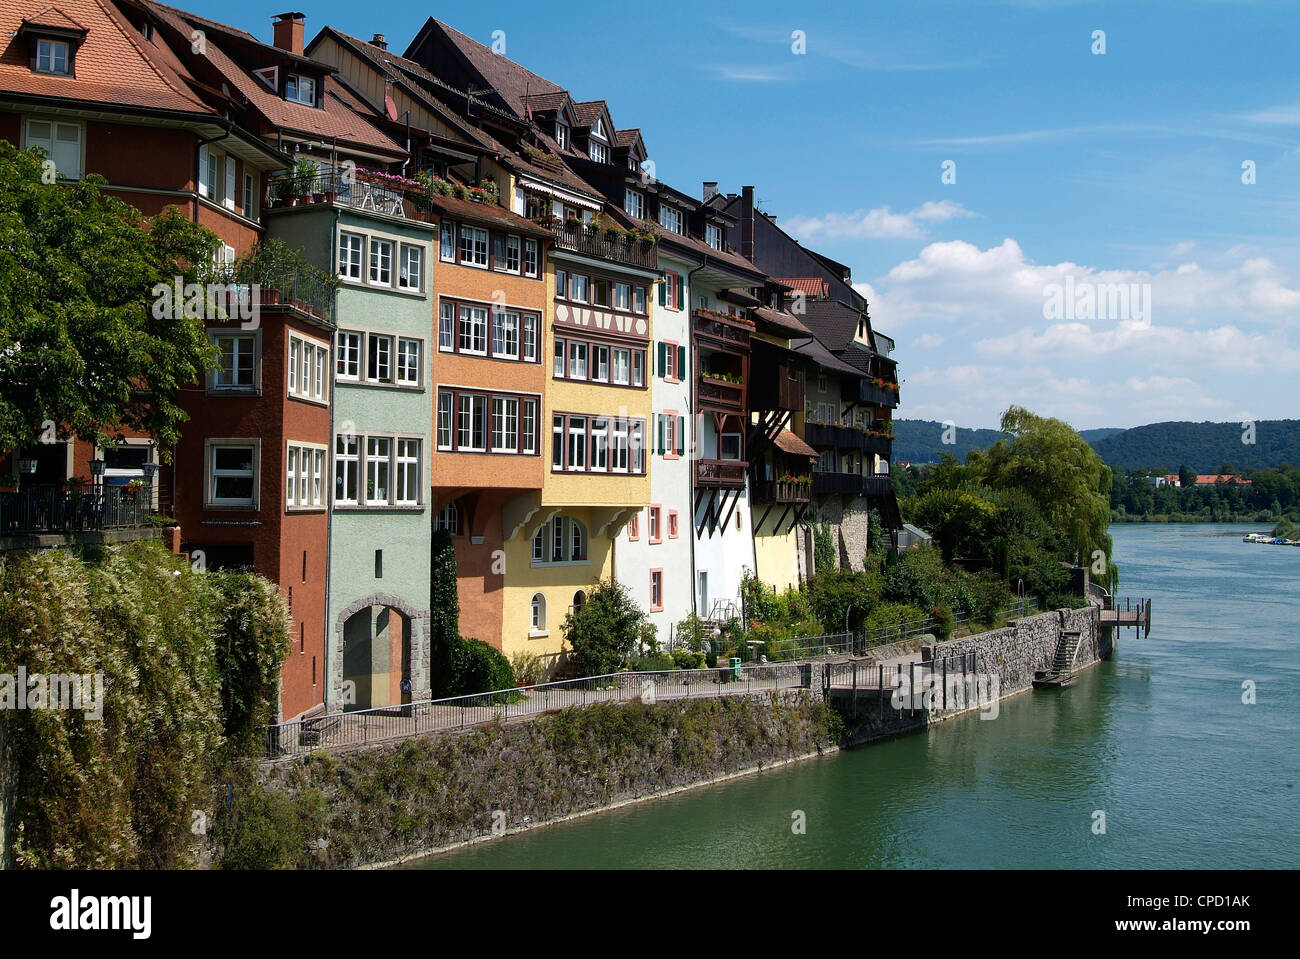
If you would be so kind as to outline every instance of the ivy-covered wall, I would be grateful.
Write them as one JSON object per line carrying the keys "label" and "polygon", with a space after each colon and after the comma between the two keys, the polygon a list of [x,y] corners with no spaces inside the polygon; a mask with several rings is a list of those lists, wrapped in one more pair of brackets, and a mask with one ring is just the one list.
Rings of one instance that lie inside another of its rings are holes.
{"label": "ivy-covered wall", "polygon": [[231,764],[254,754],[273,709],[289,637],[287,612],[275,585],[253,574],[198,573],[155,541],[82,550],[61,549],[0,554],[0,698],[16,689],[11,676],[103,675],[102,716],[71,708],[0,708],[0,794],[9,789],[0,832],[0,864],[28,868],[174,868],[198,864],[201,848],[194,835],[204,829],[211,805],[211,786]]}
{"label": "ivy-covered wall", "polygon": [[512,830],[837,747],[841,722],[817,697],[802,692],[780,695],[573,707],[527,722],[498,724],[410,739],[395,745],[336,754],[320,753],[268,767],[256,779],[238,784],[235,801],[214,834],[214,858],[229,867],[348,867],[392,861],[492,833],[494,826]]}

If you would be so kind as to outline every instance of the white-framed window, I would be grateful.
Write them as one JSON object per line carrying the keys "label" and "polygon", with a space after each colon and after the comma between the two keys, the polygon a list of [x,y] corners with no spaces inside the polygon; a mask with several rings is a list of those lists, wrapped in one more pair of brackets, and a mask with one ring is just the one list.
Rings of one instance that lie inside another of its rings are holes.
{"label": "white-framed window", "polygon": [[636,387],[642,387],[644,384],[645,362],[645,351],[641,350],[636,350],[632,352],[632,385]]}
{"label": "white-framed window", "polygon": [[399,505],[416,505],[420,502],[421,476],[420,439],[400,438],[396,442],[396,489],[394,502]]}
{"label": "white-framed window", "polygon": [[82,146],[83,130],[81,124],[30,118],[25,123],[25,149],[40,147],[53,162],[59,177],[76,180],[83,176]]}
{"label": "white-framed window", "polygon": [[217,365],[211,376],[211,388],[220,391],[248,391],[257,389],[258,371],[258,351],[259,337],[256,332],[243,331],[239,332],[217,332],[210,334],[218,352]]}
{"label": "white-framed window", "polygon": [[[546,615],[546,601],[544,595],[540,592],[533,595],[530,606],[530,636],[547,636]],[[534,561],[540,559],[535,554]]]}
{"label": "white-framed window", "polygon": [[592,281],[591,288],[591,301],[593,305],[607,307],[611,306],[610,293],[611,286],[608,280],[597,278]]}
{"label": "white-framed window", "polygon": [[286,506],[301,509],[319,508],[324,506],[323,474],[326,451],[324,447],[313,445],[291,443],[287,445],[286,464]]}
{"label": "white-framed window", "polygon": [[457,433],[457,449],[462,451],[485,452],[487,447],[487,433],[486,396],[481,394],[460,394],[458,398]]}
{"label": "white-framed window", "polygon": [[524,242],[524,275],[530,277],[538,277],[539,273],[539,248],[537,240],[533,239],[526,239]]}
{"label": "white-framed window", "polygon": [[558,146],[562,149],[568,149],[570,141],[570,129],[568,125],[557,121],[555,129],[555,138]]}
{"label": "white-framed window", "polygon": [[242,506],[256,508],[258,488],[258,458],[259,442],[254,440],[207,440],[207,506]]}
{"label": "white-framed window", "polygon": [[460,264],[486,268],[488,265],[488,232],[484,229],[462,225],[460,229]]}
{"label": "white-framed window", "polygon": [[609,376],[609,347],[601,344],[594,344],[592,358],[592,371],[591,380],[598,382],[608,382]]}
{"label": "white-framed window", "polygon": [[662,508],[658,506],[651,506],[648,510],[648,541],[651,543],[658,543],[662,541],[661,526],[661,520]]}
{"label": "white-framed window", "polygon": [[715,224],[707,223],[705,226],[705,241],[711,247],[717,250],[723,250],[723,236],[721,228]]}
{"label": "white-framed window", "polygon": [[358,381],[360,376],[361,333],[341,330],[336,333],[336,379]]}
{"label": "white-framed window", "polygon": [[418,292],[422,290],[423,267],[423,247],[410,244],[402,244],[398,285],[400,289]]}
{"label": "white-framed window", "polygon": [[37,39],[36,71],[41,73],[68,74],[70,70],[69,46],[67,42],[47,39]]}
{"label": "white-framed window", "polygon": [[517,452],[519,444],[519,399],[512,397],[492,396],[492,448],[494,452]]}
{"label": "white-framed window", "polygon": [[440,224],[440,233],[439,256],[441,261],[454,263],[456,260],[455,223],[443,219]]}
{"label": "white-framed window", "polygon": [[650,570],[650,605],[652,610],[661,610],[663,607],[663,571],[660,569]]}
{"label": "white-framed window", "polygon": [[630,443],[630,437],[627,420],[619,419],[614,422],[612,434],[612,453],[610,471],[625,473],[629,471],[630,459],[629,453]]}
{"label": "white-framed window", "polygon": [[555,296],[562,298],[568,298],[568,276],[567,271],[558,268],[555,272],[556,283],[555,284]]}
{"label": "white-framed window", "polygon": [[492,352],[495,357],[513,359],[518,359],[520,355],[520,316],[517,312],[499,311],[493,314],[492,345]]}
{"label": "white-framed window", "polygon": [[569,348],[568,379],[587,379],[587,353],[588,345],[584,342],[570,341]]}
{"label": "white-framed window", "polygon": [[290,396],[321,401],[326,399],[325,372],[328,367],[328,345],[294,335],[289,335],[288,390]]}
{"label": "white-framed window", "polygon": [[359,502],[358,493],[360,461],[359,450],[359,440],[356,436],[340,435],[336,438],[335,453],[335,503],[345,505],[355,505]]}
{"label": "white-framed window", "polygon": [[553,359],[553,377],[558,378],[564,378],[565,372],[566,340],[557,337],[554,344]]}
{"label": "white-framed window", "polygon": [[392,282],[392,266],[393,242],[386,240],[371,237],[369,251],[369,279],[370,283],[383,286],[390,286]]}
{"label": "white-framed window", "polygon": [[721,433],[719,439],[719,460],[740,460],[742,451],[742,438],[740,433]]}
{"label": "white-framed window", "polygon": [[384,383],[393,383],[393,337],[389,335],[369,333],[367,337],[367,380],[371,382]]}
{"label": "white-framed window", "polygon": [[588,302],[588,276],[579,274],[573,274],[572,279],[572,286],[571,299],[577,302],[584,303]]}
{"label": "white-framed window", "polygon": [[557,470],[562,469],[564,464],[564,447],[565,417],[561,415],[554,415],[552,430],[552,469]]}
{"label": "white-framed window", "polygon": [[622,283],[615,283],[614,288],[614,308],[623,311],[631,311],[632,307],[631,288],[630,284]]}
{"label": "white-framed window", "polygon": [[444,506],[435,517],[433,528],[435,532],[442,530],[448,531],[449,535],[456,536],[460,534],[459,511],[456,501],[452,501]]}
{"label": "white-framed window", "polygon": [[530,314],[523,317],[522,341],[522,359],[527,362],[538,362],[538,351],[540,317]]}
{"label": "white-framed window", "polygon": [[521,241],[519,236],[498,234],[493,237],[494,255],[493,268],[498,271],[519,274],[521,270]]}
{"label": "white-framed window", "polygon": [[235,156],[226,155],[223,162],[224,170],[224,188],[221,200],[223,206],[233,212],[236,208],[235,200],[237,179],[237,169]]}
{"label": "white-framed window", "polygon": [[630,362],[631,350],[624,348],[614,348],[614,357],[613,382],[619,385],[628,385],[630,381]]}
{"label": "white-framed window", "polygon": [[256,193],[254,177],[246,172],[243,178],[243,202],[242,211],[244,216],[249,219],[257,219],[256,202]]}
{"label": "white-framed window", "polygon": [[641,286],[634,287],[633,311],[643,315],[646,313],[647,301],[647,291],[645,287]]}
{"label": "white-framed window", "polygon": [[587,421],[585,417],[569,416],[568,421],[568,444],[567,469],[571,471],[585,471],[587,467],[587,451],[586,447],[587,433]]}
{"label": "white-framed window", "polygon": [[538,400],[525,398],[521,402],[520,443],[520,452],[529,455],[536,453],[537,433],[537,412]]}
{"label": "white-framed window", "polygon": [[288,74],[286,81],[286,89],[285,98],[289,101],[310,106],[316,106],[316,82],[314,78],[295,74]]}
{"label": "white-framed window", "polygon": [[362,265],[364,239],[361,235],[341,232],[339,241],[338,274],[341,278],[359,281],[363,280]]}
{"label": "white-framed window", "polygon": [[439,311],[438,345],[439,351],[451,352],[455,351],[455,304],[448,302],[442,302]]}
{"label": "white-framed window", "polygon": [[488,310],[484,307],[461,305],[460,311],[459,342],[458,346],[459,352],[483,355],[487,354],[487,336]]}
{"label": "white-framed window", "polygon": [[591,471],[604,472],[609,469],[609,420],[605,418],[593,418],[591,428]]}
{"label": "white-framed window", "polygon": [[452,413],[453,393],[445,391],[440,391],[438,397],[436,445],[439,450],[450,450],[452,446]]}
{"label": "white-framed window", "polygon": [[[585,525],[578,519],[563,515],[558,515],[537,530],[533,539],[532,566],[555,564],[572,565],[583,564],[588,561],[587,548],[587,533]],[[536,594],[535,600],[542,594]]]}
{"label": "white-framed window", "polygon": [[659,209],[659,223],[666,229],[678,234],[682,234],[682,215],[681,211],[669,205],[661,203]]}
{"label": "white-framed window", "polygon": [[589,141],[589,156],[591,160],[602,163],[608,163],[609,149],[606,144],[593,140]]}
{"label": "white-framed window", "polygon": [[641,192],[630,188],[625,190],[625,198],[624,207],[625,211],[630,217],[640,220],[645,218],[645,195]]}
{"label": "white-framed window", "polygon": [[366,505],[388,505],[390,501],[390,479],[392,440],[387,437],[368,437],[366,447]]}
{"label": "white-framed window", "polygon": [[396,381],[399,385],[410,386],[418,386],[422,384],[420,365],[422,346],[422,340],[402,337],[397,340],[397,362]]}

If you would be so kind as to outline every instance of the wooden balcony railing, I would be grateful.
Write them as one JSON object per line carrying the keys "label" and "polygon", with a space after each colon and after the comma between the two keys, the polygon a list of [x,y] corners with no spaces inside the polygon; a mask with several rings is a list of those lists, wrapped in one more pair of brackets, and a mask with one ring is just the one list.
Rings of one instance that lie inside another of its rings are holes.
{"label": "wooden balcony railing", "polygon": [[697,486],[734,488],[744,486],[748,465],[747,461],[699,459],[695,463],[695,482]]}
{"label": "wooden balcony railing", "polygon": [[745,412],[746,391],[744,384],[737,384],[714,378],[705,373],[700,373],[697,379],[697,392],[698,402],[703,406],[713,407],[732,412]]}
{"label": "wooden balcony railing", "polygon": [[750,349],[752,325],[739,318],[726,316],[714,311],[697,308],[693,313],[695,334],[708,337],[724,348],[731,347],[747,353]]}
{"label": "wooden balcony railing", "polygon": [[860,401],[881,407],[892,408],[898,407],[900,398],[900,391],[887,390],[879,388],[864,379],[860,384]]}
{"label": "wooden balcony railing", "polygon": [[862,476],[857,474],[833,472],[814,472],[813,477],[812,492],[818,494],[835,494],[868,496],[887,495],[892,487],[888,476]]}
{"label": "wooden balcony railing", "polygon": [[761,484],[756,491],[759,502],[791,503],[810,503],[812,489],[811,482],[796,482],[776,480],[768,480]]}

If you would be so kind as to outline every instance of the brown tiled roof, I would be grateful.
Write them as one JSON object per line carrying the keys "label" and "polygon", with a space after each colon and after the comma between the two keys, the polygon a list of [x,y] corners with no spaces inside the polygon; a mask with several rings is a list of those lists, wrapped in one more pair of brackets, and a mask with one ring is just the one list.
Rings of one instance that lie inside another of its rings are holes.
{"label": "brown tiled roof", "polygon": [[815,335],[799,319],[790,313],[776,310],[766,307],[759,307],[751,311],[760,322],[774,328],[773,332],[793,338],[806,338]]}
{"label": "brown tiled roof", "polygon": [[804,324],[829,348],[836,351],[844,349],[855,337],[858,324],[862,316],[860,312],[837,300],[809,300],[804,303],[805,311],[803,318]]}
{"label": "brown tiled roof", "polygon": [[799,456],[806,456],[812,459],[818,458],[820,454],[802,439],[790,430],[782,430],[776,437],[774,442],[777,447],[788,454]]}
{"label": "brown tiled roof", "polygon": [[607,108],[606,101],[602,100],[574,102],[574,111],[579,124],[585,127],[590,127]]}
{"label": "brown tiled roof", "polygon": [[859,377],[864,373],[838,358],[817,339],[795,343],[793,347],[794,351],[806,357],[821,367],[833,373]]}
{"label": "brown tiled roof", "polygon": [[[345,94],[337,80],[330,76],[324,78],[321,108],[286,101],[226,52],[210,35],[206,44],[206,59],[250,104],[272,127],[287,132],[324,139],[336,138],[345,143],[396,159],[406,156],[405,148],[383,133],[344,101]],[[273,50],[278,54],[292,56],[285,51],[263,44],[251,35],[150,0],[138,0],[174,30],[186,36],[195,28],[212,29]],[[333,72],[329,65],[301,58],[328,72]]]}
{"label": "brown tiled roof", "polygon": [[562,91],[549,93],[532,95],[524,97],[523,101],[527,108],[534,113],[561,109],[569,98],[568,92]]}
{"label": "brown tiled roof", "polygon": [[38,13],[24,18],[23,22],[35,25],[51,27],[84,32],[87,28],[70,17],[57,7],[51,6]]}
{"label": "brown tiled roof", "polygon": [[697,256],[707,256],[719,265],[739,271],[747,278],[754,275],[762,276],[762,271],[744,257],[726,250],[717,250],[701,239],[676,233],[663,228],[658,222],[651,220],[634,220],[624,215],[625,220],[655,233],[658,239],[684,248]]}
{"label": "brown tiled roof", "polygon": [[30,68],[26,43],[15,34],[24,18],[47,20],[55,16],[48,0],[6,0],[0,10],[0,43],[5,44],[0,57],[0,92],[94,103],[105,107],[120,106],[190,113],[216,118],[216,112],[187,88],[188,77],[151,58],[147,50],[152,47],[107,0],[61,0],[57,8],[58,17],[88,32],[76,53],[76,77],[35,73]]}
{"label": "brown tiled roof", "polygon": [[616,145],[620,147],[631,147],[641,136],[641,131],[639,127],[615,131],[615,137]]}
{"label": "brown tiled roof", "polygon": [[517,233],[540,238],[551,238],[552,234],[543,227],[500,206],[438,195],[429,196],[429,203],[441,213],[456,220],[462,220],[491,225]]}
{"label": "brown tiled roof", "polygon": [[777,278],[777,281],[797,292],[801,292],[809,297],[818,298],[827,298],[829,289],[828,281],[820,277],[794,277],[792,278]]}
{"label": "brown tiled roof", "polygon": [[483,78],[493,87],[506,105],[521,119],[527,115],[524,102],[524,97],[541,94],[565,92],[561,87],[532,72],[440,21],[431,17],[426,26],[433,26],[440,30]]}

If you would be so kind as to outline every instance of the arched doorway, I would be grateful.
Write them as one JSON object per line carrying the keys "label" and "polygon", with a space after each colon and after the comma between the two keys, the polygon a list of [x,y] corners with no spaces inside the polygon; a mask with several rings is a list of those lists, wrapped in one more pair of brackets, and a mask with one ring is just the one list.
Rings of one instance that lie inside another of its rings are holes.
{"label": "arched doorway", "polygon": [[399,705],[411,701],[412,655],[412,619],[392,606],[375,604],[360,607],[342,621],[342,673],[343,687],[342,706],[346,711]]}

